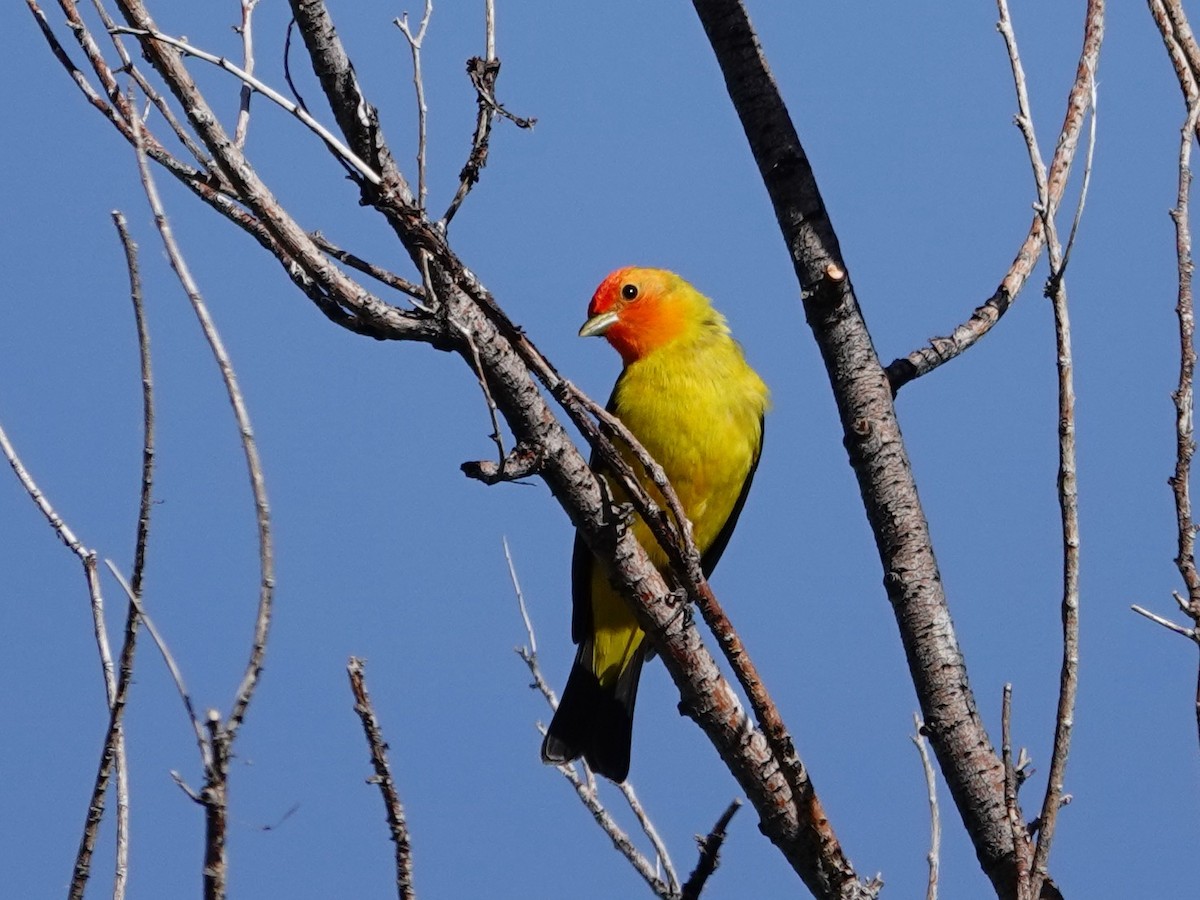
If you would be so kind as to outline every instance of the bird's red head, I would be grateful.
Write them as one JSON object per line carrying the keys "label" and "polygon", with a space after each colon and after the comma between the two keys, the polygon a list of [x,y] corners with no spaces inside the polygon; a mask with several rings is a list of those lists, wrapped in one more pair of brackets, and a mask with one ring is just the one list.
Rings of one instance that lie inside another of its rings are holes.
{"label": "bird's red head", "polygon": [[695,317],[696,307],[710,309],[708,301],[678,276],[665,270],[634,267],[626,267],[611,272],[597,288],[588,307],[589,318],[580,331],[581,336],[603,336],[619,353],[626,364],[633,362],[682,335]]}

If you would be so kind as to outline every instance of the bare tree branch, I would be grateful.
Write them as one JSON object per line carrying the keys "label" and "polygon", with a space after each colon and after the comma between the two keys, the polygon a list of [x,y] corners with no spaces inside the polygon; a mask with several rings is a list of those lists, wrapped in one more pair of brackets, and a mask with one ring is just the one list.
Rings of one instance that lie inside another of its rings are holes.
{"label": "bare tree branch", "polygon": [[[1200,644],[1200,578],[1195,559],[1195,538],[1197,527],[1193,517],[1190,495],[1190,481],[1195,450],[1194,399],[1196,355],[1194,346],[1195,322],[1193,287],[1194,265],[1190,224],[1190,194],[1193,178],[1191,163],[1193,137],[1200,135],[1200,50],[1181,4],[1176,0],[1150,0],[1149,6],[1175,70],[1186,105],[1186,117],[1180,136],[1176,204],[1171,213],[1175,228],[1178,285],[1176,311],[1179,323],[1180,361],[1178,385],[1172,395],[1176,410],[1176,463],[1171,479],[1176,516],[1177,538],[1176,566],[1184,583],[1186,597],[1174,594],[1181,611],[1191,619],[1195,627],[1186,629],[1136,606],[1135,611]],[[1200,739],[1200,670],[1198,666],[1194,706],[1198,735]]]}
{"label": "bare tree branch", "polygon": [[915,733],[910,737],[919,752],[923,770],[931,821],[930,848],[927,858],[929,870],[926,893],[926,900],[937,900],[939,879],[941,831],[940,813],[936,787],[936,776],[928,750],[928,745],[924,737],[924,727],[918,715],[914,714]]}
{"label": "bare tree branch", "polygon": [[[129,822],[128,760],[124,744],[123,715],[132,679],[139,619],[135,605],[130,601],[127,610],[114,694],[109,701],[109,721],[69,890],[69,900],[82,900],[90,872],[90,862],[105,809],[105,797],[112,772],[116,771],[117,814],[116,821],[116,857],[114,871],[113,900],[123,900],[128,880]],[[144,310],[137,246],[130,235],[123,214],[115,210],[112,215],[125,255],[138,340],[143,400],[143,453],[139,511],[134,550],[133,593],[140,596],[149,530],[154,464],[154,408],[149,336]]]}
{"label": "bare tree branch", "polygon": [[[972,346],[990,330],[1008,310],[1029,277],[1040,255],[1045,239],[1043,217],[1037,213],[1013,262],[994,293],[948,336],[932,338],[928,345],[890,363],[887,367],[888,377],[894,393],[908,383],[956,357]],[[1105,0],[1088,0],[1085,16],[1083,43],[1075,79],[1067,99],[1067,109],[1048,174],[1049,202],[1057,207],[1065,188],[1091,99],[1090,82],[1096,70],[1104,31]]]}
{"label": "bare tree branch", "polygon": [[1135,612],[1173,632],[1194,641],[1200,642],[1200,633],[1196,629],[1179,625],[1136,604],[1130,607]]}
{"label": "bare tree branch", "polygon": [[404,35],[410,50],[413,68],[413,79],[417,106],[418,128],[418,146],[416,159],[418,172],[418,183],[417,206],[422,210],[426,208],[427,190],[427,126],[428,110],[426,100],[421,56],[422,44],[426,35],[433,7],[432,0],[425,0],[424,12],[416,32],[411,29],[408,21],[407,12],[395,19],[394,23]]}
{"label": "bare tree branch", "polygon": [[[238,30],[242,39],[243,49],[243,63],[242,68],[248,77],[252,77],[255,64],[253,45],[253,12],[259,0],[240,0],[241,14],[241,24]],[[235,143],[240,150],[244,150],[249,123],[251,98],[253,93],[252,85],[244,81],[241,88],[238,118],[235,129]]]}
{"label": "bare tree branch", "polygon": [[[380,183],[379,175],[347,148],[326,128],[318,122],[302,107],[294,103],[247,71],[237,66],[224,57],[209,53],[185,41],[152,29],[118,27],[113,30],[118,34],[126,34],[158,41],[175,48],[185,54],[215,65],[240,79],[245,87],[260,93],[297,118],[308,128],[320,137],[332,151],[352,166],[359,176],[376,185]],[[235,138],[236,149],[241,152],[244,141],[240,142]],[[243,120],[239,115],[239,127]]]}
{"label": "bare tree branch", "polygon": [[697,900],[709,878],[719,865],[719,851],[725,840],[727,827],[741,805],[741,801],[734,798],[707,836],[697,836],[697,843],[701,854],[697,865],[682,888],[680,895],[681,900]]}
{"label": "bare tree branch", "polygon": [[184,680],[183,674],[168,645],[138,597],[112,562],[105,560],[110,572],[125,593],[129,601],[136,609],[138,618],[145,626],[147,632],[161,655],[183,704],[184,708],[196,737],[198,747],[203,764],[207,766],[210,752],[205,732]]}
{"label": "bare tree branch", "polygon": [[[253,214],[231,199],[233,189],[219,167],[201,172],[170,155],[143,127],[144,142],[147,154],[171,173],[202,200],[247,233],[279,260],[288,276],[328,319],[353,332],[377,338],[406,338],[428,342],[436,339],[437,330],[426,319],[388,306],[343,276],[316,252],[310,242],[297,244],[294,225],[286,216],[281,220],[282,232],[270,222],[277,206],[261,207]],[[115,86],[115,78],[100,56],[93,61],[103,82],[114,85],[116,109],[95,93],[54,36],[35,0],[26,0],[51,50],[86,97],[133,146],[135,140],[130,122],[135,114]],[[211,126],[207,129],[219,146],[228,141],[186,74],[184,84],[178,85],[181,101],[188,110],[191,98],[201,105],[193,113]],[[86,24],[79,18],[71,0],[58,0],[68,15],[72,31],[94,48]],[[139,24],[153,24],[139,2],[127,8]],[[236,152],[229,163],[236,166],[245,160]],[[261,184],[252,178],[250,188],[257,188]]]}
{"label": "bare tree branch", "polygon": [[85,566],[91,551],[84,547],[64,520],[57,513],[24,466],[3,428],[0,425],[0,449],[24,489],[60,539],[80,560]]}
{"label": "bare tree branch", "polygon": [[[1006,0],[997,0],[1000,19],[998,26],[1007,47],[1018,99],[1017,124],[1025,139],[1038,194],[1037,211],[1042,216],[1050,269],[1045,295],[1053,302],[1058,382],[1058,425],[1059,453],[1058,496],[1061,513],[1063,548],[1063,591],[1061,609],[1063,628],[1063,649],[1053,747],[1035,849],[1029,867],[1028,887],[1019,881],[1019,888],[1031,898],[1040,896],[1043,883],[1048,879],[1048,859],[1055,833],[1058,812],[1063,804],[1065,771],[1069,755],[1078,682],[1079,628],[1079,531],[1076,469],[1073,364],[1065,275],[1066,255],[1058,237],[1056,222],[1057,204],[1052,197],[1033,124],[1024,73]],[[1088,98],[1095,98],[1094,68],[1088,68]],[[1082,192],[1075,222],[1079,219],[1086,194]],[[1018,871],[1024,871],[1025,862],[1021,859]]]}
{"label": "bare tree branch", "polygon": [[[144,154],[139,152],[137,158],[146,194],[171,265],[188,298],[219,369],[240,435],[254,502],[258,532],[260,575],[259,599],[250,657],[227,722],[220,728],[226,740],[232,741],[250,703],[261,669],[270,622],[274,582],[273,546],[264,474],[247,408],[229,355],[187,264],[176,243]],[[135,130],[141,126],[135,119]]]}
{"label": "bare tree branch", "polygon": [[[179,50],[150,36],[159,32],[140,0],[116,0],[133,29],[147,33],[140,38],[144,52],[187,113],[189,122],[203,141],[236,197],[252,214],[254,222],[240,221],[279,261],[292,280],[317,304],[323,313],[342,326],[377,338],[410,339],[432,342],[438,340],[439,330],[424,316],[408,313],[383,303],[337,269],[279,203],[230,138],[185,68]],[[392,179],[384,182],[389,192],[399,188]],[[370,179],[362,178],[362,186],[371,187]]]}
{"label": "bare tree branch", "polygon": [[[580,777],[573,763],[556,767],[576,791],[577,795],[619,852],[624,856],[657,896],[666,900],[676,900],[679,893],[679,881],[671,858],[652,821],[646,813],[630,780],[617,785],[654,850],[666,878],[659,877],[655,867],[633,844],[627,833],[620,827],[600,800],[594,778],[586,762],[579,761],[585,777]],[[529,614],[506,537],[502,542],[507,566],[526,632],[528,644],[514,649],[526,664],[533,679],[531,686],[541,694],[553,713],[558,707],[558,698],[542,674],[537,655],[536,633]],[[544,728],[538,722],[538,731],[544,734]]]}
{"label": "bare tree branch", "polygon": [[1029,833],[1023,822],[1017,798],[1020,785],[1018,770],[1014,765],[1012,757],[1011,722],[1012,683],[1005,683],[1002,697],[1002,757],[1004,769],[1004,795],[1006,811],[1014,845],[1024,849],[1015,856],[1015,900],[1032,900],[1030,873]]}
{"label": "bare tree branch", "polygon": [[224,900],[227,890],[226,840],[228,816],[228,775],[233,743],[254,693],[262,668],[270,622],[275,579],[270,516],[262,468],[248,412],[231,361],[205,303],[175,240],[161,203],[141,142],[140,121],[135,117],[132,123],[135,135],[137,163],[146,195],[171,265],[189,300],[220,371],[239,431],[254,501],[258,532],[260,575],[259,595],[251,649],[247,665],[227,719],[223,720],[217,710],[209,710],[205,722],[207,740],[201,753],[205,766],[205,786],[201,794],[206,815],[206,844],[204,872],[204,891],[206,900]]}
{"label": "bare tree branch", "polygon": [[335,245],[319,232],[315,232],[310,235],[316,245],[333,258],[345,263],[353,269],[368,275],[378,281],[419,301],[425,301],[425,289],[420,286]]}
{"label": "bare tree branch", "polygon": [[496,113],[503,116],[521,128],[532,128],[537,119],[517,117],[508,112],[495,98],[495,87],[500,68],[495,48],[495,21],[494,0],[485,0],[485,57],[472,57],[467,62],[467,72],[477,92],[477,119],[470,152],[460,174],[460,183],[455,195],[439,223],[443,230],[447,227],[473,186],[477,183],[488,158],[490,135]]}
{"label": "bare tree branch", "polygon": [[[142,93],[162,116],[176,137],[200,167],[208,171],[211,162],[175,115],[169,104],[157,89],[153,87],[129,54],[120,35],[113,32],[117,26],[101,0],[92,0],[92,4],[121,61],[120,70],[128,74]],[[109,68],[96,47],[92,46],[92,37],[89,31],[82,26],[83,20],[79,15],[72,0],[64,0],[60,4],[72,19],[72,26],[82,47],[86,50],[94,70],[109,92],[109,101],[117,104],[118,109],[124,109],[125,97],[117,88],[114,74]],[[128,113],[123,115],[128,122]]]}
{"label": "bare tree branch", "polygon": [[411,900],[415,898],[410,841],[406,818],[387,756],[387,747],[365,681],[365,662],[359,658],[351,657],[347,669],[352,691],[355,698],[355,712],[359,716],[370,750],[374,776],[370,781],[378,785],[384,802],[391,839],[395,846],[396,887],[399,900]]}
{"label": "bare tree branch", "polygon": [[1177,74],[1187,109],[1180,140],[1176,204],[1171,214],[1175,226],[1178,288],[1176,311],[1179,322],[1180,364],[1178,384],[1173,396],[1176,409],[1176,467],[1170,480],[1173,490],[1178,538],[1175,562],[1185,586],[1187,597],[1182,609],[1200,625],[1200,578],[1195,561],[1195,543],[1196,525],[1192,516],[1189,483],[1195,447],[1194,428],[1194,387],[1196,354],[1194,349],[1195,317],[1192,287],[1194,267],[1190,226],[1190,192],[1193,176],[1190,164],[1193,138],[1200,123],[1200,56],[1187,19],[1178,3],[1151,0],[1150,6]]}
{"label": "bare tree branch", "polygon": [[[928,735],[983,868],[1001,897],[1011,897],[1014,847],[1004,804],[1003,767],[982,724],[950,616],[926,521],[917,493],[892,400],[892,387],[878,359],[850,283],[840,249],[806,155],[770,73],[744,7],[736,0],[694,0],[771,200],[801,286],[806,317],[824,359],[843,426],[844,442],[859,484],[882,562],[885,587],[897,620]],[[800,872],[817,897],[837,896],[849,882],[850,866],[822,837],[818,807],[803,815],[818,865]]]}
{"label": "bare tree branch", "polygon": [[[149,155],[196,191],[201,184],[208,190],[227,191],[228,186],[211,167],[211,162],[174,115],[165,99],[149,83],[136,66],[117,34],[111,32],[116,25],[99,0],[93,0],[104,26],[109,32],[124,69],[160,112],[177,137],[203,171],[199,171],[171,154],[143,126],[143,142]],[[105,93],[106,101],[94,93],[80,72],[71,63],[51,32],[43,25],[43,34],[55,49],[56,54],[95,107],[119,130],[129,143],[133,145],[132,118],[137,112],[118,85],[116,72],[110,68],[73,0],[59,0],[59,5],[67,17],[69,26]],[[27,0],[27,4],[40,21],[45,19],[34,0]]]}
{"label": "bare tree branch", "polygon": [[125,889],[128,846],[127,766],[123,736],[120,727],[120,714],[124,704],[124,692],[118,684],[114,670],[104,617],[104,604],[97,571],[95,551],[84,546],[50,503],[22,463],[4,429],[0,425],[0,449],[24,489],[60,539],[81,562],[87,587],[110,714],[109,726],[90,802],[69,888],[69,897],[74,900],[82,895],[88,879],[98,828],[105,810],[103,798],[111,772],[115,769],[118,774],[118,807],[124,809],[124,815],[118,814],[117,853],[114,875],[114,895],[119,900]]}

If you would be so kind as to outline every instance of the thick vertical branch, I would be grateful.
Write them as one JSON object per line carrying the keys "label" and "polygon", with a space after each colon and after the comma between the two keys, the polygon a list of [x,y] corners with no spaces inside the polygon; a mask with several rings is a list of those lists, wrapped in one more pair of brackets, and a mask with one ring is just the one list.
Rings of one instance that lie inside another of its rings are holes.
{"label": "thick vertical branch", "polygon": [[737,0],[694,0],[769,194],[803,292],[806,316],[825,362],[843,426],[846,445],[881,558],[886,590],[897,620],[928,735],[984,871],[1002,897],[1013,896],[1013,843],[1004,804],[1003,768],[979,716],[948,609],[928,529],[893,406],[891,386],[877,356],[847,276],[837,239],[803,148],[766,63],[744,8]]}
{"label": "thick vertical branch", "polygon": [[202,877],[204,900],[223,900],[227,897],[228,865],[226,853],[226,843],[228,828],[228,786],[229,764],[232,747],[232,735],[223,725],[217,710],[209,710],[206,722],[207,744],[210,749],[210,759],[206,767],[206,783],[199,795],[205,814],[205,853]]}

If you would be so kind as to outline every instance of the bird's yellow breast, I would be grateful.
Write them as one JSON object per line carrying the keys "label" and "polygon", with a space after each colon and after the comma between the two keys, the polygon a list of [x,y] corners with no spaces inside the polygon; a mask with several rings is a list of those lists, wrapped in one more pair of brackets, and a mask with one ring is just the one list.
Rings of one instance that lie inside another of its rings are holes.
{"label": "bird's yellow breast", "polygon": [[[702,553],[714,542],[731,513],[758,458],[762,442],[762,418],[768,403],[767,387],[745,361],[737,344],[726,334],[715,334],[664,348],[627,366],[613,395],[615,413],[663,467],[693,525],[695,542]],[[666,563],[663,553],[640,520],[636,523],[637,535],[657,565]],[[641,479],[656,499],[661,500],[647,478]],[[641,468],[626,451],[635,473]]]}

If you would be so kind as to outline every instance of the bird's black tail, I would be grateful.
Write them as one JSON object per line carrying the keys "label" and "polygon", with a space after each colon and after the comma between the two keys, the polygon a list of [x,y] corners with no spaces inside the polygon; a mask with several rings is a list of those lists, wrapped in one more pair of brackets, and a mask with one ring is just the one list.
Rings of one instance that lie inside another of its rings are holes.
{"label": "bird's black tail", "polygon": [[611,687],[603,687],[591,669],[592,642],[589,638],[581,643],[558,707],[550,723],[541,751],[543,762],[560,766],[582,756],[592,770],[618,783],[626,779],[629,769],[633,716],[640,673],[647,649],[644,642],[633,654],[626,668]]}

